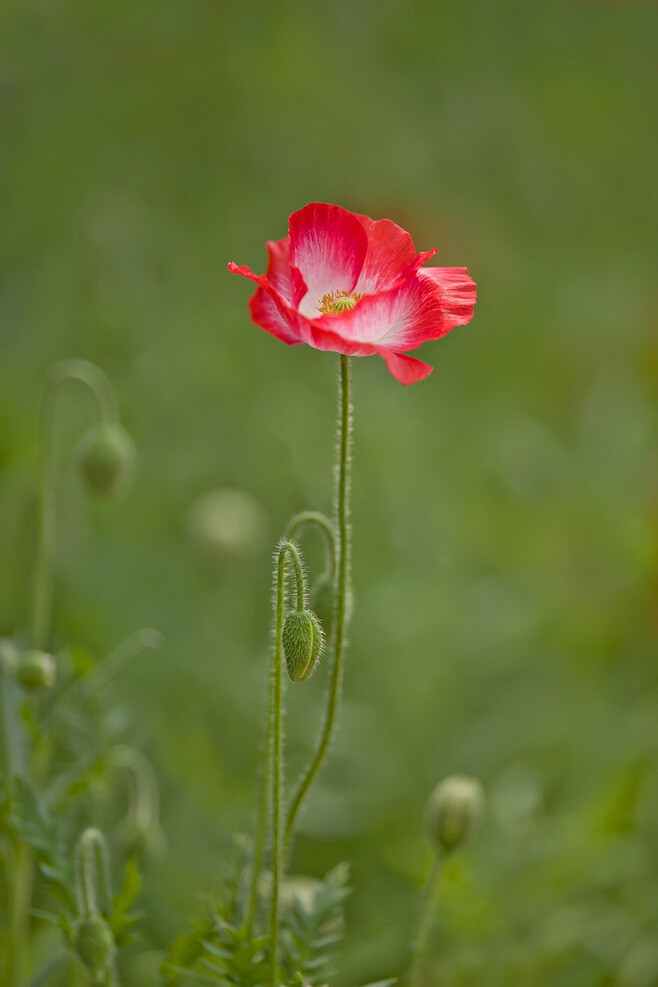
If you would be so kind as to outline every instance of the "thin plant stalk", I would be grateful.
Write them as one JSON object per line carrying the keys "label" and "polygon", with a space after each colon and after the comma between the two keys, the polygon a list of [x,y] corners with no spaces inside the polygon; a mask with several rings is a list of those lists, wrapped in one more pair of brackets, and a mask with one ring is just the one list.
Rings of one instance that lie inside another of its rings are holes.
{"label": "thin plant stalk", "polygon": [[325,538],[328,558],[328,574],[334,584],[336,579],[337,559],[337,538],[335,526],[324,514],[314,511],[304,511],[293,517],[289,523],[286,538],[290,540],[294,539],[300,529],[306,526],[315,526],[321,530]]}
{"label": "thin plant stalk", "polygon": [[316,751],[309,765],[303,774],[288,809],[285,831],[285,844],[289,851],[298,813],[309,789],[323,763],[333,736],[341,694],[346,630],[349,613],[350,579],[350,486],[352,431],[351,374],[350,357],[341,354],[340,361],[337,427],[338,448],[336,500],[337,558],[336,612],[333,653],[333,662],[324,723]]}
{"label": "thin plant stalk", "polygon": [[272,987],[277,984],[279,900],[279,887],[281,864],[280,833],[281,823],[281,792],[283,768],[282,763],[282,691],[283,687],[282,674],[282,640],[285,594],[285,555],[282,551],[279,555],[277,588],[275,641],[273,675],[273,702],[271,714],[272,758],[271,762],[272,776],[272,894],[270,918],[270,935],[271,951],[270,955]]}
{"label": "thin plant stalk", "polygon": [[437,853],[424,888],[416,934],[414,938],[408,982],[410,987],[418,987],[422,982],[422,970],[426,956],[431,924],[433,902],[437,886],[442,870],[444,862],[443,854]]}
{"label": "thin plant stalk", "polygon": [[247,939],[253,935],[258,898],[258,882],[263,860],[268,817],[271,803],[272,847],[272,899],[269,924],[271,940],[271,970],[272,984],[276,984],[277,972],[279,904],[279,892],[282,864],[281,829],[283,772],[283,741],[282,712],[283,680],[282,676],[283,656],[282,638],[286,599],[286,570],[288,558],[292,561],[295,574],[297,610],[306,606],[306,586],[301,559],[296,546],[290,541],[283,541],[276,549],[274,571],[274,634],[270,672],[268,731],[265,771],[261,787],[259,817],[246,922]]}
{"label": "thin plant stalk", "polygon": [[[8,911],[7,946],[4,959],[4,974],[7,983],[20,984],[23,980],[26,970],[26,944],[29,932],[29,911],[31,900],[33,876],[30,847],[17,835],[13,835],[6,856],[8,876],[7,901]],[[7,704],[9,676],[4,655],[0,655],[0,747],[5,795],[10,807],[14,796],[14,771]]]}
{"label": "thin plant stalk", "polygon": [[2,772],[2,778],[5,791],[5,796],[11,805],[13,794],[13,778],[14,774],[12,750],[9,728],[8,709],[8,693],[10,685],[10,679],[6,656],[0,644],[0,768]]}
{"label": "thin plant stalk", "polygon": [[29,918],[32,893],[33,871],[30,847],[23,840],[15,839],[14,844],[12,862],[10,900],[10,916],[7,959],[8,984],[22,985],[27,972],[27,942],[29,934]]}
{"label": "thin plant stalk", "polygon": [[99,420],[103,423],[117,420],[117,410],[112,386],[106,376],[94,365],[83,360],[66,360],[54,366],[44,396],[43,408],[37,554],[35,564],[33,605],[32,614],[32,643],[34,648],[48,650],[52,615],[53,575],[56,523],[55,480],[57,451],[56,440],[56,412],[58,395],[63,384],[71,380],[79,381],[91,391],[96,403]]}

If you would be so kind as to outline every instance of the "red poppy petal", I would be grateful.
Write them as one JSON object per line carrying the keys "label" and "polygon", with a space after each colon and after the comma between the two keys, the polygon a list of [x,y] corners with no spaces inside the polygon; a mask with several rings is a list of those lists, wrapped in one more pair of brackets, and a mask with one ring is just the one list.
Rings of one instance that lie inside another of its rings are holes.
{"label": "red poppy petal", "polygon": [[439,293],[431,280],[420,280],[416,274],[392,290],[366,296],[358,302],[354,308],[339,314],[323,316],[314,320],[314,324],[352,341],[374,344],[397,350],[414,348],[426,340],[441,335],[442,315]]}
{"label": "red poppy petal", "polygon": [[301,339],[294,333],[295,314],[289,307],[288,303],[270,282],[265,275],[256,275],[245,265],[239,266],[232,261],[227,265],[230,272],[246,277],[255,282],[259,287],[250,300],[249,305],[251,316],[254,323],[281,340],[290,345],[300,343]]}
{"label": "red poppy petal", "polygon": [[377,347],[369,343],[356,340],[348,339],[321,326],[314,320],[309,320],[300,314],[299,319],[299,326],[300,338],[309,345],[320,350],[335,352],[356,356],[365,356],[377,353]]}
{"label": "red poppy petal", "polygon": [[360,219],[368,236],[368,248],[355,291],[362,294],[371,294],[394,287],[401,280],[407,277],[412,270],[416,259],[416,251],[411,235],[389,219],[374,221],[366,215],[359,215]]}
{"label": "red poppy petal", "polygon": [[272,285],[286,301],[290,302],[292,296],[290,255],[290,246],[289,237],[275,241],[266,241],[266,247],[268,254],[268,264],[266,272],[266,276]]}
{"label": "red poppy petal", "polygon": [[388,368],[392,375],[403,384],[408,385],[419,381],[425,378],[433,371],[433,367],[415,358],[409,356],[403,353],[399,353],[384,349],[380,349],[379,353],[385,361]]}
{"label": "red poppy petal", "polygon": [[413,274],[420,265],[435,254],[435,249],[417,254],[411,235],[389,219],[374,221],[366,215],[358,215],[368,236],[368,249],[355,291],[361,294],[371,294],[391,289]]}
{"label": "red poppy petal", "polygon": [[[319,306],[324,295],[336,291],[352,292],[358,279],[368,247],[368,239],[364,228],[357,215],[337,206],[324,203],[312,203],[291,215],[289,223],[290,241],[290,265],[299,271],[298,290],[292,300],[302,313],[312,317]],[[304,296],[298,295],[302,283],[307,289]]]}
{"label": "red poppy petal", "polygon": [[417,265],[418,267],[437,253],[437,249],[430,249],[432,250],[418,252],[419,253],[416,259]]}
{"label": "red poppy petal", "polygon": [[458,325],[463,325],[469,322],[473,316],[477,293],[476,284],[469,276],[466,267],[451,267],[447,268],[423,268],[418,271],[418,276],[434,283],[439,289],[444,322],[446,332]]}

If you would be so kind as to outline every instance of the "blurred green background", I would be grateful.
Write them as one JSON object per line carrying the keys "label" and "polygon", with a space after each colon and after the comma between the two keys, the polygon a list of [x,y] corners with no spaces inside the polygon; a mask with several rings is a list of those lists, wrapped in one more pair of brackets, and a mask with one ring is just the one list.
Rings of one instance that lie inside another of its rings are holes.
{"label": "blurred green background", "polygon": [[[337,985],[401,972],[421,883],[431,861],[421,822],[427,792],[448,772],[479,775],[490,797],[486,826],[444,874],[434,980],[443,985],[658,985],[658,667],[656,655],[655,404],[658,363],[655,284],[657,5],[647,2],[508,3],[371,0],[229,4],[220,0],[7,0],[0,13],[2,148],[0,340],[0,633],[12,634],[27,623],[41,392],[49,364],[66,356],[92,359],[111,376],[141,460],[131,494],[112,507],[87,508],[68,456],[62,465],[55,645],[72,642],[99,658],[136,628],[149,624],[164,633],[164,648],[137,661],[122,680],[129,716],[124,737],[150,754],[161,780],[168,851],[147,873],[144,942],[158,951],[198,912],[234,829],[250,829],[264,717],[271,549],[293,511],[331,506],[336,357],[303,347],[287,348],[249,323],[249,286],[225,272],[228,259],[265,269],[264,240],[285,236],[287,214],[316,198],[396,221],[411,231],[419,249],[438,247],[437,264],[468,265],[480,288],[475,320],[417,354],[437,367],[428,381],[403,389],[377,359],[355,360],[354,561],[355,601],[340,731],[327,769],[309,801],[292,870],[315,874],[349,858],[355,886]],[[292,772],[309,753],[320,722],[324,675],[291,690],[288,736]],[[89,402],[72,388],[61,410],[67,449],[90,417]],[[228,489],[211,521],[199,496]],[[320,565],[319,546],[308,536],[310,564]]]}

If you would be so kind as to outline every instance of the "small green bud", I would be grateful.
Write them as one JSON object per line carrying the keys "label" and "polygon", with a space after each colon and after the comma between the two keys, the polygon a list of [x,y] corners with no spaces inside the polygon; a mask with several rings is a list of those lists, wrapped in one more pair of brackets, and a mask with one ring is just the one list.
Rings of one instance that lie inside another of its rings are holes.
{"label": "small green bud", "polygon": [[318,578],[311,591],[310,598],[310,606],[314,613],[318,616],[326,638],[330,637],[333,631],[335,604],[335,587],[330,575],[324,574]]}
{"label": "small green bud", "polygon": [[50,688],[55,684],[57,673],[56,659],[51,655],[36,648],[20,654],[16,660],[15,673],[17,681],[26,688],[30,689],[43,688]]}
{"label": "small green bud", "polygon": [[425,821],[427,835],[430,841],[436,844],[447,853],[451,852],[463,842],[478,822],[484,810],[485,796],[483,787],[477,779],[464,775],[452,775],[440,782],[431,794],[427,805]]}
{"label": "small green bud", "polygon": [[293,682],[306,680],[311,675],[321,656],[324,645],[324,638],[321,625],[315,614],[309,610],[296,610],[289,613],[284,623],[282,639],[288,674]]}
{"label": "small green bud", "polygon": [[133,474],[136,457],[135,447],[131,438],[119,424],[111,422],[101,424],[92,428],[83,436],[79,448],[79,460],[83,479],[88,492],[92,496],[100,499],[114,495],[127,485]]}
{"label": "small green bud", "polygon": [[83,963],[89,970],[94,982],[102,981],[114,961],[116,950],[113,934],[106,920],[100,914],[91,914],[78,922],[73,941],[73,947]]}

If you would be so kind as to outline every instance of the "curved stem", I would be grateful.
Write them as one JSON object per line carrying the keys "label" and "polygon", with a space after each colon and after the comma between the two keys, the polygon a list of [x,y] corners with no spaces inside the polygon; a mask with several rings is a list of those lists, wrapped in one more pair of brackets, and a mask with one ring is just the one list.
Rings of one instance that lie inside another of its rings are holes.
{"label": "curved stem", "polygon": [[[285,552],[287,545],[281,548],[279,552],[277,571],[276,619],[275,636],[274,661],[272,671],[273,683],[271,717],[272,819],[272,896],[270,918],[270,970],[272,987],[276,987],[277,982],[279,891],[281,864],[280,830],[281,826],[281,789],[283,780],[282,749],[282,638],[285,596]],[[298,610],[300,597],[298,588]]]}
{"label": "curved stem", "polygon": [[434,860],[433,865],[424,888],[416,935],[414,940],[408,981],[410,987],[418,987],[422,981],[421,976],[423,963],[426,953],[431,923],[433,899],[443,865],[444,859],[441,854],[437,853]]}
{"label": "curved stem", "polygon": [[270,916],[271,951],[271,972],[274,984],[276,982],[279,896],[279,888],[281,869],[281,794],[283,782],[282,733],[282,696],[283,692],[282,669],[283,664],[282,637],[286,598],[286,563],[290,558],[294,568],[296,583],[296,609],[304,609],[306,602],[306,586],[301,558],[298,549],[292,541],[281,541],[276,550],[273,575],[274,585],[274,632],[270,670],[270,687],[268,703],[268,733],[264,775],[261,787],[259,818],[247,912],[246,929],[247,939],[251,939],[254,927],[258,897],[258,882],[263,859],[270,801],[272,805],[272,836],[273,872],[272,904]]}
{"label": "curved stem", "polygon": [[292,541],[286,540],[280,545],[278,563],[280,575],[278,583],[284,584],[285,576],[284,562],[286,554],[292,559],[295,575],[296,599],[296,610],[303,610],[306,606],[306,598],[307,594],[304,570],[298,548]]}
{"label": "curved stem", "polygon": [[336,612],[334,644],[334,656],[324,723],[320,739],[313,759],[302,776],[289,808],[286,822],[285,837],[286,849],[290,848],[297,816],[304,799],[324,760],[333,735],[341,693],[346,626],[348,621],[348,613],[350,561],[350,506],[349,501],[352,434],[351,377],[350,357],[341,354],[340,359],[339,392],[337,425],[338,445],[336,507],[336,520],[338,535]]}
{"label": "curved stem", "polygon": [[55,539],[56,408],[58,394],[63,383],[73,379],[84,384],[94,395],[100,422],[110,422],[117,419],[117,411],[113,389],[107,377],[95,365],[82,360],[68,360],[54,365],[45,392],[43,406],[41,459],[39,497],[38,542],[35,566],[32,620],[32,643],[34,648],[48,650],[51,620],[53,588],[53,566]]}
{"label": "curved stem", "polygon": [[129,778],[128,810],[126,820],[132,822],[138,831],[146,832],[157,826],[159,818],[159,790],[156,774],[148,758],[140,751],[126,745],[118,745],[108,752],[109,767],[116,773],[122,770],[126,772]]}
{"label": "curved stem", "polygon": [[335,526],[323,513],[312,511],[305,511],[294,516],[289,523],[286,535],[287,539],[292,540],[300,529],[305,526],[317,526],[322,532],[325,538],[328,557],[328,573],[331,579],[335,581],[338,558],[338,540]]}
{"label": "curved stem", "polygon": [[97,914],[108,915],[111,904],[111,896],[109,870],[109,857],[106,839],[102,832],[95,828],[88,828],[79,837],[75,852],[75,873],[77,901],[79,912],[86,917]]}

